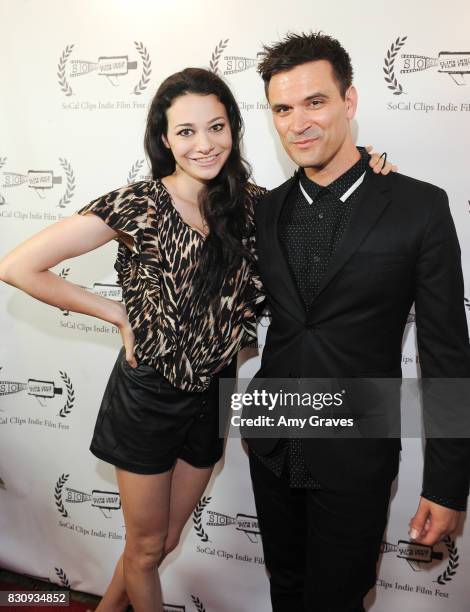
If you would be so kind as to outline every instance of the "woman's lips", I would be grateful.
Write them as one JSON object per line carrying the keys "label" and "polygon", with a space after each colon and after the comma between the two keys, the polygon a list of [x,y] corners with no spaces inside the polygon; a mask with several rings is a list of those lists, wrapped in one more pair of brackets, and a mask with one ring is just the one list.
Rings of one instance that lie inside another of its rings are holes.
{"label": "woman's lips", "polygon": [[219,153],[217,154],[216,154],[199,158],[191,158],[191,160],[199,165],[204,166],[209,166],[215,163],[220,155],[220,153]]}

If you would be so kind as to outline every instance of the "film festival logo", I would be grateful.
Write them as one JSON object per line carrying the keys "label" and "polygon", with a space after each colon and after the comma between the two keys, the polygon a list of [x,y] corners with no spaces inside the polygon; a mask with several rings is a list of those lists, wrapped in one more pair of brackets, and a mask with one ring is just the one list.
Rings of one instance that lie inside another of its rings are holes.
{"label": "film festival logo", "polygon": [[[186,612],[186,606],[182,605],[178,605],[163,603],[163,612]],[[196,612],[206,612],[206,609],[202,602],[197,596],[191,595],[191,599],[194,604]]]}
{"label": "film festival logo", "polygon": [[71,589],[71,585],[69,580],[64,570],[60,567],[54,567],[55,572],[58,579],[59,580],[58,584],[63,587],[69,590]]}
{"label": "film festival logo", "polygon": [[127,184],[131,184],[138,181],[149,181],[153,179],[150,169],[146,165],[146,172],[141,172],[146,163],[146,159],[139,159],[134,162],[127,176]]}
{"label": "film festival logo", "polygon": [[[152,69],[151,59],[147,49],[142,42],[134,41],[135,50],[130,60],[128,54],[100,56],[96,61],[71,57],[74,50],[75,44],[67,45],[60,56],[57,68],[57,77],[60,90],[68,97],[74,95],[74,89],[77,79],[83,80],[96,76],[105,80],[112,89],[128,83],[132,74],[135,84],[129,94],[139,96],[148,88]],[[138,65],[137,53],[140,58],[141,66]]]}
{"label": "film festival logo", "polygon": [[94,490],[90,493],[65,486],[69,478],[70,474],[62,474],[57,481],[54,490],[54,496],[56,508],[63,518],[69,517],[69,511],[65,505],[89,504],[93,508],[97,508],[107,519],[111,518],[111,512],[121,509],[121,502],[119,493],[99,490]]}
{"label": "film festival logo", "polygon": [[[30,378],[25,382],[6,380],[0,380],[0,397],[10,395],[26,392],[26,394],[35,398],[41,407],[47,407],[48,403],[56,397],[63,397],[63,388],[57,387],[54,381]],[[71,380],[67,373],[63,371],[59,371],[60,376],[65,386],[66,392],[66,398],[65,403],[57,415],[65,419],[71,412],[75,403],[75,391]],[[20,419],[14,416],[15,420],[10,419],[10,423],[21,424],[26,424],[25,419]],[[4,411],[0,407],[0,412]]]}
{"label": "film festival logo", "polygon": [[[434,546],[425,545],[414,542],[403,540],[399,540],[397,544],[393,544],[388,542],[382,542],[381,549],[382,554],[391,553],[396,553],[397,558],[404,560],[414,572],[421,572],[423,569],[434,561],[441,561],[444,557],[444,552],[434,550]],[[448,561],[445,569],[432,581],[441,585],[445,585],[454,579],[459,565],[459,554],[455,541],[450,536],[446,536],[438,546],[445,546],[448,557]]]}
{"label": "film festival logo", "polygon": [[203,523],[203,516],[204,510],[207,514],[208,518],[205,523],[205,526],[210,529],[216,527],[222,528],[225,527],[234,528],[236,531],[244,533],[251,543],[258,543],[260,534],[258,518],[255,516],[238,513],[235,517],[210,510],[205,510],[211,501],[211,496],[204,496],[198,503],[193,513],[193,522],[196,533],[202,542],[210,542],[208,533],[205,531]]}
{"label": "film festival logo", "polygon": [[[122,302],[122,289],[117,283],[104,283],[94,282],[91,286],[77,285],[80,287],[87,290],[96,295],[116,301]],[[61,278],[66,279],[70,273],[70,268],[62,268],[58,275]],[[62,314],[67,317],[71,315],[69,310],[61,309]]]}
{"label": "film festival logo", "polygon": [[38,580],[45,583],[50,583],[57,584],[62,587],[66,589],[71,589],[71,585],[69,580],[63,568],[59,567],[54,567],[55,573],[59,581],[53,581],[47,576],[42,576],[35,574],[29,574],[23,572],[23,575],[34,580]]}
{"label": "film festival logo", "polygon": [[56,174],[53,169],[30,169],[25,172],[1,171],[7,161],[7,157],[0,157],[0,206],[7,204],[6,192],[18,187],[25,187],[33,191],[40,200],[44,200],[52,193],[61,193],[57,206],[60,208],[64,208],[71,202],[76,188],[74,171],[69,161],[65,158],[59,158],[59,162],[64,174]]}
{"label": "film festival logo", "polygon": [[256,58],[234,55],[223,55],[229,43],[229,39],[221,39],[212,53],[209,65],[211,71],[217,74],[221,74],[227,76],[246,71],[258,65],[260,53],[258,53]]}
{"label": "film festival logo", "polygon": [[448,75],[457,86],[462,86],[467,84],[470,71],[470,52],[456,51],[439,51],[436,57],[401,52],[408,38],[407,36],[399,36],[390,46],[385,57],[383,66],[384,76],[388,88],[397,96],[406,94],[401,83],[402,75],[407,75],[429,70],[435,70],[439,73]]}

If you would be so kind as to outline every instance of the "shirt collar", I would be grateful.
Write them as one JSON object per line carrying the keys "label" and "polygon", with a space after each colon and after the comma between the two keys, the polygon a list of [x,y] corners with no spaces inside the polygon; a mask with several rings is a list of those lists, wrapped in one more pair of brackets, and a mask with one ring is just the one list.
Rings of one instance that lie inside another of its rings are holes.
{"label": "shirt collar", "polygon": [[370,157],[364,148],[358,147],[358,151],[361,157],[353,166],[327,186],[322,186],[307,177],[303,168],[299,168],[298,176],[303,188],[313,201],[326,191],[329,191],[338,199],[358,180],[367,169]]}

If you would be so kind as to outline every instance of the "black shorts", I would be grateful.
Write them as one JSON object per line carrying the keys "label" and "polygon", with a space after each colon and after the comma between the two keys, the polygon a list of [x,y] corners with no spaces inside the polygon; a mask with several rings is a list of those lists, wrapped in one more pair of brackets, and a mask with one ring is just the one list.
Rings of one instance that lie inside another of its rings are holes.
{"label": "black shorts", "polygon": [[179,458],[200,469],[214,465],[222,457],[224,441],[219,435],[218,378],[236,378],[236,357],[228,366],[212,377],[208,390],[201,392],[186,392],[175,387],[154,368],[145,364],[140,364],[134,369],[127,362],[122,348],[111,373],[98,414],[90,449],[95,456],[124,470],[142,474],[154,474],[169,471]]}

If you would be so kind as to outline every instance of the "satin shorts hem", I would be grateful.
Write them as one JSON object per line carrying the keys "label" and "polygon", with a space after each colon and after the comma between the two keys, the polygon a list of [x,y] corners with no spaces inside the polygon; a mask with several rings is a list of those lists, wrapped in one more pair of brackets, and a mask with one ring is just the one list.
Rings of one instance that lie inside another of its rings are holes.
{"label": "satin shorts hem", "polygon": [[171,470],[174,466],[178,457],[193,467],[199,469],[209,468],[215,466],[221,458],[222,454],[217,458],[207,463],[203,463],[196,461],[192,458],[188,457],[184,453],[179,456],[172,462],[165,465],[154,465],[140,464],[127,462],[118,457],[113,456],[91,445],[90,447],[90,451],[95,457],[120,469],[133,473],[145,475],[152,475],[164,473]]}

